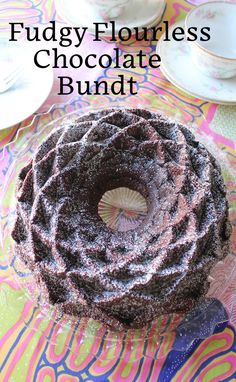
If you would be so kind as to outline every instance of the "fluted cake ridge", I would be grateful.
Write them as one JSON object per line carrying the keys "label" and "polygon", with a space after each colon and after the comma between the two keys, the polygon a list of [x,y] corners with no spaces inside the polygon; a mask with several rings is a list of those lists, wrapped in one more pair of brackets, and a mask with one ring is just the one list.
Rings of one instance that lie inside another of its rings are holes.
{"label": "fluted cake ridge", "polygon": [[[213,265],[228,254],[229,247],[230,225],[228,218],[228,207],[225,188],[219,165],[206,148],[198,142],[187,128],[156,113],[140,109],[107,109],[87,114],[58,126],[39,148],[32,161],[21,170],[18,184],[16,220],[12,235],[16,243],[16,252],[34,274],[44,298],[64,312],[72,315],[93,317],[113,328],[140,327],[164,313],[185,312],[195,305],[208,289],[208,275]],[[126,187],[139,192],[147,201],[148,212],[138,227],[127,232],[118,232],[107,227],[98,215],[98,203],[105,192],[117,187]]]}

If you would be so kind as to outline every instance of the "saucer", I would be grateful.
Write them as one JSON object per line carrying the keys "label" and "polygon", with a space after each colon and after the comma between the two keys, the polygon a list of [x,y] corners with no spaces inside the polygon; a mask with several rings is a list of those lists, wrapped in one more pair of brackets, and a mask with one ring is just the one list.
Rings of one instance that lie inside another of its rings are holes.
{"label": "saucer", "polygon": [[3,93],[0,93],[0,108],[1,112],[0,125],[0,130],[10,127],[22,121],[34,113],[44,102],[47,98],[52,88],[54,76],[52,67],[41,69],[34,64],[33,57],[33,51],[29,49],[28,44],[21,42],[17,43],[11,42],[5,39],[0,39],[0,49],[1,53],[0,66],[1,73],[5,72],[8,73],[20,64],[24,68],[22,75],[10,89]]}
{"label": "saucer", "polygon": [[[128,2],[128,4],[123,13],[115,19],[116,25],[116,31],[124,27],[128,28],[132,30],[135,27],[149,27],[156,26],[161,20],[166,4],[165,0],[148,0],[148,4],[144,4],[143,0],[133,0]],[[87,0],[70,0],[55,0],[55,5],[58,15],[69,24],[88,28],[88,31],[94,34],[94,27],[93,23],[96,22],[102,23],[106,22],[91,6]],[[112,36],[112,30],[108,22],[108,27],[103,35],[108,36]],[[125,30],[123,35],[126,35]]]}
{"label": "saucer", "polygon": [[[164,41],[162,36],[157,46],[157,50],[161,57],[161,70],[165,77],[177,87],[181,90],[193,96],[210,102],[229,105],[236,104],[236,77],[228,79],[219,79],[208,77],[197,70],[191,59],[190,46],[191,43],[186,40],[180,41]],[[178,27],[184,27],[184,22],[173,25],[171,29]]]}

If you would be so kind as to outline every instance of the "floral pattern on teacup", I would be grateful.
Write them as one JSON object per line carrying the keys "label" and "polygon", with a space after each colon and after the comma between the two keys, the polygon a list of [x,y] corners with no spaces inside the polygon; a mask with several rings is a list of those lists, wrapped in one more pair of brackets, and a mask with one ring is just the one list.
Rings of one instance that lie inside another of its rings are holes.
{"label": "floral pattern on teacup", "polygon": [[206,75],[214,78],[223,79],[234,77],[236,74],[236,62],[232,61],[232,62],[225,61],[218,57],[212,55],[198,47],[194,44],[191,44],[191,51],[192,59],[194,63],[202,73]]}
{"label": "floral pattern on teacup", "polygon": [[89,1],[92,5],[96,7],[101,17],[105,20],[116,18],[121,14],[125,6],[130,0],[89,0]]}
{"label": "floral pattern on teacup", "polygon": [[204,20],[214,19],[218,14],[219,17],[219,12],[217,11],[208,10],[204,10],[200,8],[196,13],[196,16]]}

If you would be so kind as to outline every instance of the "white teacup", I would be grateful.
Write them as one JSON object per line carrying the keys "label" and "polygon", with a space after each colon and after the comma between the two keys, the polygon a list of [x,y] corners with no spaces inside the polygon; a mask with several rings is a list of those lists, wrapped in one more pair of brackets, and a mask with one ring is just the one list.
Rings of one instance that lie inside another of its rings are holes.
{"label": "white teacup", "polygon": [[191,52],[193,61],[200,71],[211,77],[218,78],[230,78],[236,75],[236,3],[223,1],[213,1],[202,4],[195,8],[187,15],[185,24],[187,29],[193,27],[197,27],[199,31],[204,27],[210,27],[210,31],[209,33],[211,37],[209,41],[199,41],[191,42]]}
{"label": "white teacup", "polygon": [[125,7],[130,0],[89,0],[89,2],[96,10],[102,19],[107,20],[112,20],[122,14],[123,11]]}

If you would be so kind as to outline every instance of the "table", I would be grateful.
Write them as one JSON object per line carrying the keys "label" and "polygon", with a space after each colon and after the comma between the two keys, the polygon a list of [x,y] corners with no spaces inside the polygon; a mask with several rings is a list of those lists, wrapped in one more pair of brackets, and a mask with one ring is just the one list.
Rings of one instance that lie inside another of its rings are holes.
{"label": "table", "polygon": [[[75,328],[61,336],[56,322],[40,319],[35,313],[34,306],[27,301],[23,303],[19,298],[19,287],[9,276],[9,271],[5,258],[5,254],[1,252],[0,259],[0,367],[0,382],[49,382],[110,381],[114,382],[149,381],[179,381],[183,382],[198,381],[236,381],[236,341],[235,312],[232,313],[231,321],[218,325],[212,336],[204,340],[196,340],[187,352],[167,351],[171,346],[171,339],[167,336],[163,339],[160,351],[165,350],[163,357],[156,359],[142,357],[134,361],[130,356],[119,361],[115,358],[111,361],[100,361],[88,351],[85,356],[73,354],[67,350],[66,342],[70,339],[71,346],[74,350],[78,341]],[[227,152],[232,165],[236,170],[236,155],[235,151],[236,133],[236,107],[212,104],[186,95],[169,83],[157,69],[134,69],[131,73],[138,82],[139,91],[137,96],[130,97],[88,96],[79,97],[75,95],[68,97],[57,96],[57,85],[56,82],[47,100],[35,114],[41,113],[37,118],[39,128],[51,120],[47,113],[51,105],[55,105],[52,113],[54,118],[83,105],[104,106],[108,105],[111,99],[123,105],[129,104],[134,106],[138,104],[155,107],[157,101],[156,94],[169,104],[178,105],[186,122],[193,121],[199,125],[207,121],[205,133],[214,138],[220,148]],[[9,0],[0,2],[0,33],[6,35],[7,21],[19,19],[31,25],[44,24],[54,19],[62,23],[57,14],[52,0]],[[4,146],[10,143],[9,149],[5,150],[0,167],[0,189],[4,179],[6,169],[11,161],[11,150],[16,150],[28,140],[35,131],[35,124],[30,124],[35,116],[31,116],[20,124],[0,132],[0,156]],[[169,0],[163,18],[173,23],[182,19],[188,11],[203,0]],[[120,73],[117,69],[107,69],[94,74],[97,78],[110,80]],[[140,44],[132,40],[125,44],[118,44],[123,53],[140,49]],[[155,45],[150,42],[146,42],[141,44],[144,51],[150,53],[155,51]],[[45,338],[45,333],[50,339],[58,337],[57,347]],[[112,45],[105,44],[100,49],[112,50]],[[235,239],[232,251],[236,252]],[[26,319],[30,324],[30,328],[25,323]],[[94,352],[99,351],[99,346]]]}

